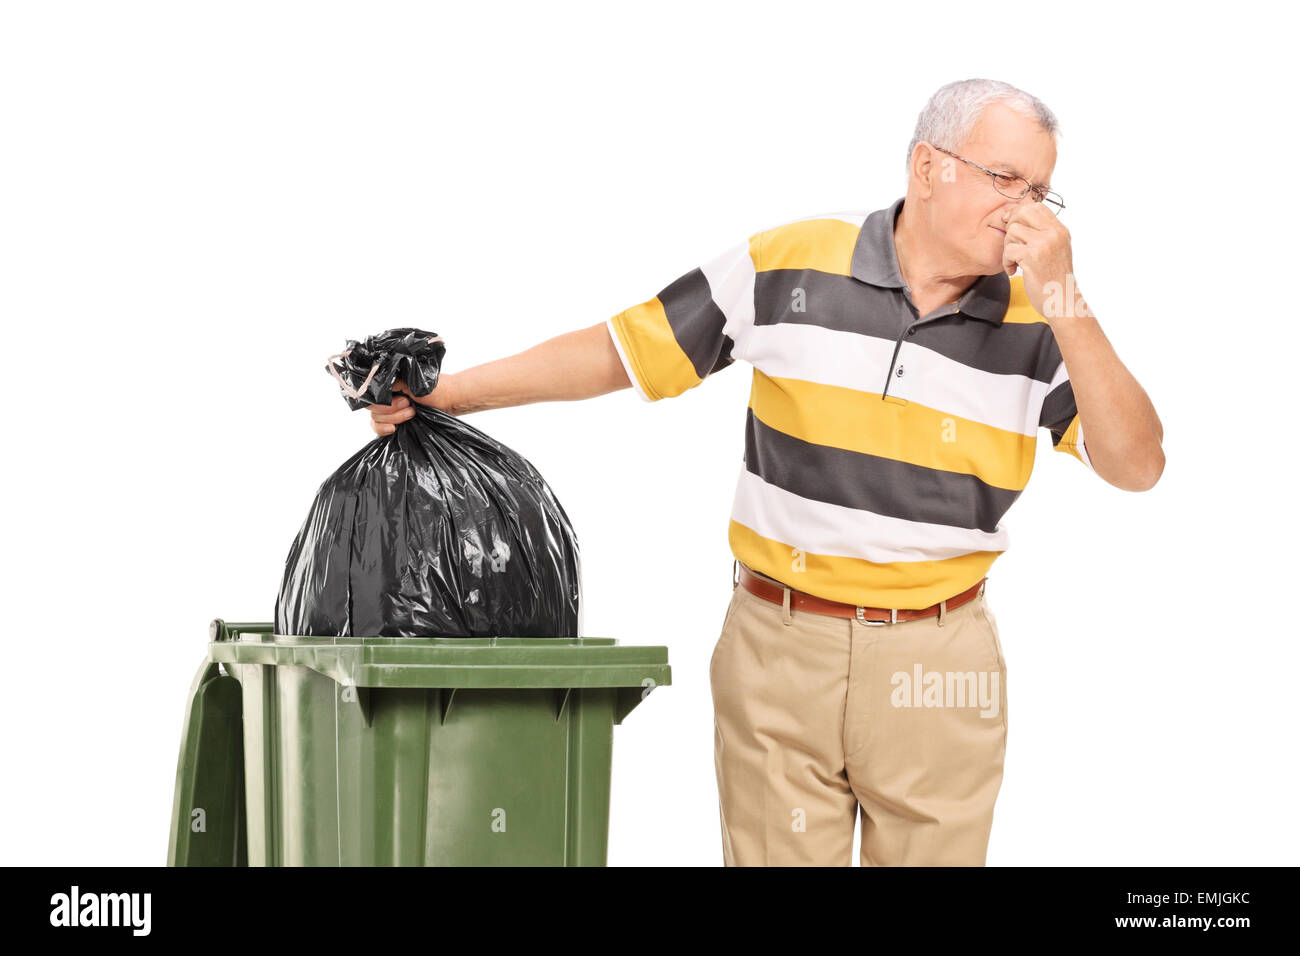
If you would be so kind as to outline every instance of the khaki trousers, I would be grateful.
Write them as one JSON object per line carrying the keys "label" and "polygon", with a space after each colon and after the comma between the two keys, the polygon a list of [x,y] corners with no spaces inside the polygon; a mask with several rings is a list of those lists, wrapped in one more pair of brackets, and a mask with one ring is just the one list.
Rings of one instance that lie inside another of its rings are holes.
{"label": "khaki trousers", "polygon": [[861,810],[861,865],[984,865],[995,802],[1002,780],[1007,728],[1006,668],[994,615],[983,594],[939,616],[876,626],[773,604],[734,584],[731,601],[709,667],[715,714],[715,760],[725,865],[851,865],[855,818]]}

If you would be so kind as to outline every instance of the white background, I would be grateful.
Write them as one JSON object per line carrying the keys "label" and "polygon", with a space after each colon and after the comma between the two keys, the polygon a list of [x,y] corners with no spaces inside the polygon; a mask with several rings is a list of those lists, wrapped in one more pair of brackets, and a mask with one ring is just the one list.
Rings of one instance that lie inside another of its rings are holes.
{"label": "white background", "polygon": [[[0,860],[6,863],[162,864],[183,712],[211,619],[270,620],[286,552],[321,481],[371,437],[366,413],[351,413],[321,365],[349,339],[408,324],[444,335],[450,372],[516,352],[645,300],[692,267],[765,226],[819,212],[880,209],[903,193],[906,150],[919,109],[940,84],[976,75],[1004,79],[1045,99],[1064,127],[1054,184],[1065,197],[1079,283],[1117,352],[1150,394],[1164,422],[1167,471],[1152,492],[1123,493],[1041,439],[1036,476],[1005,520],[1013,542],[991,571],[989,589],[1009,667],[1009,754],[988,857],[989,864],[1297,864],[1295,496],[1295,135],[1291,37],[1261,4],[1022,8],[1000,17],[979,3],[927,4],[678,4],[70,3],[4,3],[0,32],[0,290],[4,328],[4,693],[0,695]],[[616,729],[610,864],[720,864],[707,665],[731,591],[727,520],[741,459],[750,370],[740,362],[677,399],[645,405],[629,389],[593,400],[476,413],[465,419],[527,456],[549,480],[574,522],[583,550],[586,633],[669,647],[674,679]]]}

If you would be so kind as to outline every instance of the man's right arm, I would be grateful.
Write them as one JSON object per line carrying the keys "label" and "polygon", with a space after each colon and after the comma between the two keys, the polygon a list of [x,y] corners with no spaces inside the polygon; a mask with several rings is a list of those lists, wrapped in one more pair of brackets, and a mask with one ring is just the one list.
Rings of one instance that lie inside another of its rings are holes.
{"label": "man's right arm", "polygon": [[[641,399],[651,402],[681,394],[733,362],[731,350],[737,332],[753,325],[760,235],[754,235],[672,282],[653,298],[632,307],[596,325],[557,336],[516,355],[441,376],[437,388],[417,402],[457,415],[536,402],[586,399],[633,386]],[[388,406],[372,406],[372,426],[379,435],[392,434],[396,425],[414,416],[406,398]]]}
{"label": "man's right arm", "polygon": [[[429,395],[416,399],[418,403],[440,409],[454,415],[539,402],[582,400],[632,386],[614,345],[606,321],[596,325],[556,336],[520,353],[453,373],[440,373],[438,385]],[[396,398],[393,405],[371,405],[372,427],[378,435],[392,434],[396,425],[413,417],[414,411],[405,398]]]}

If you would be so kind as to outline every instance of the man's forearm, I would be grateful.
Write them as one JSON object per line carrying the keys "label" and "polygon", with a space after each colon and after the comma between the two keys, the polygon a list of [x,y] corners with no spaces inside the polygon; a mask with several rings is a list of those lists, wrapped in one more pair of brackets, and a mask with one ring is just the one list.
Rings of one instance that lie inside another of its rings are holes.
{"label": "man's forearm", "polygon": [[1051,319],[1053,330],[1066,364],[1084,431],[1085,443],[1095,471],[1108,482],[1125,490],[1142,491],[1153,487],[1163,470],[1165,462],[1162,446],[1163,429],[1155,410],[1145,391],[1115,353],[1095,317],[1089,314]]}
{"label": "man's forearm", "polygon": [[449,390],[450,413],[460,415],[484,410],[548,401],[565,401],[586,399],[631,386],[605,324],[601,323],[557,336],[517,354],[445,375],[438,387]]}

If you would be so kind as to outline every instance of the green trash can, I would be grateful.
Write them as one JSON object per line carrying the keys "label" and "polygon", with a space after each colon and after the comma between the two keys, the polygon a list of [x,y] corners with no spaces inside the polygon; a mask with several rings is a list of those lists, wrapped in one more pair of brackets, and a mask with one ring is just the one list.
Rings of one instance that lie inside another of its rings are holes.
{"label": "green trash can", "polygon": [[655,687],[671,683],[666,647],[620,646],[610,638],[336,638],[276,636],[271,624],[232,624],[214,620],[208,655],[193,684],[179,755],[168,865],[605,865],[613,730]]}

